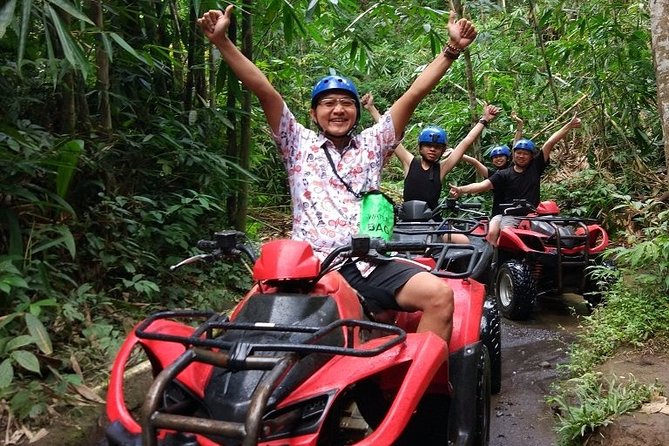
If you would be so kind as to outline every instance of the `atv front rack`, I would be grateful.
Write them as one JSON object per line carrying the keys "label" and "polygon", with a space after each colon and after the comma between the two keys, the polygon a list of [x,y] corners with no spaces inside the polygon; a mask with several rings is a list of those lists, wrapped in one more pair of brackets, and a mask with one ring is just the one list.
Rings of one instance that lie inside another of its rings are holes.
{"label": "atv front rack", "polygon": [[[254,352],[293,352],[305,355],[315,353],[361,357],[373,357],[403,342],[406,338],[406,333],[398,326],[362,320],[344,319],[337,320],[325,326],[300,326],[258,322],[254,323],[242,322],[232,322],[218,313],[185,310],[156,312],[137,326],[135,333],[138,338],[178,343],[187,347],[200,347],[235,352],[232,362],[243,361]],[[233,330],[313,334],[301,343],[250,343],[225,340],[212,335],[222,330],[228,332]],[[207,319],[195,329],[191,336],[181,336],[149,331],[150,325],[158,320],[167,319],[173,320],[186,319],[191,321],[197,318]],[[391,338],[375,348],[361,349],[353,346],[354,328],[378,331],[381,335],[391,335]],[[344,347],[318,344],[319,340],[340,329],[347,329],[347,343]]]}
{"label": "atv front rack", "polygon": [[[586,267],[590,265],[593,257],[608,244],[608,237],[605,232],[601,231],[602,239],[599,244],[594,246],[588,224],[597,224],[596,220],[592,219],[546,216],[530,217],[520,217],[521,220],[527,220],[533,222],[546,223],[551,229],[550,233],[545,233],[547,246],[554,248],[557,255],[546,256],[546,259],[550,259],[555,263],[557,291],[562,293],[564,278],[564,267]],[[560,230],[572,225],[575,229],[573,233],[567,233]],[[585,287],[585,274],[580,280],[579,289]],[[581,230],[580,234],[576,233],[576,229]]]}
{"label": "atv front rack", "polygon": [[[342,355],[361,357],[376,356],[406,340],[406,332],[397,326],[358,320],[338,320],[324,327],[291,326],[268,323],[243,323],[231,322],[224,316],[211,312],[185,311],[165,311],[154,314],[140,324],[135,331],[137,338],[179,343],[186,347],[186,351],[158,374],[148,392],[141,411],[142,441],[143,446],[158,446],[158,429],[240,439],[242,446],[256,446],[261,433],[263,416],[266,412],[269,399],[295,364],[304,356],[309,354]],[[268,372],[260,381],[252,395],[244,423],[176,414],[161,410],[166,387],[176,380],[178,375],[193,363],[203,363],[236,371],[245,370],[255,370]],[[219,334],[234,331],[263,331],[312,334],[301,343],[255,343],[223,340]],[[198,318],[206,320],[193,331],[192,336],[181,336],[149,331],[152,323],[162,319],[187,319],[191,322]],[[377,346],[366,349],[354,347],[353,341],[355,328],[375,331],[391,337]],[[342,329],[347,330],[346,345],[342,346],[317,344],[329,334]],[[258,352],[286,352],[277,356],[253,355]]]}

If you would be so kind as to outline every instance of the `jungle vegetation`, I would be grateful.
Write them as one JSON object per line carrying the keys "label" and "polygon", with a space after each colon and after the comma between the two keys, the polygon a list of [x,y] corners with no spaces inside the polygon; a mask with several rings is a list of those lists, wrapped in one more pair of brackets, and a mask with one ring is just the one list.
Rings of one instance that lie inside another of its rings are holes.
{"label": "jungle vegetation", "polygon": [[[289,203],[285,174],[257,102],[240,85],[194,24],[203,11],[227,4],[208,0],[21,0],[5,0],[0,7],[0,391],[0,411],[4,432],[47,423],[50,414],[91,399],[88,388],[105,381],[108,366],[125,334],[145,313],[158,308],[227,308],[251,280],[243,267],[232,265],[189,269],[174,275],[168,267],[195,251],[194,242],[226,227],[244,230],[257,241],[287,235]],[[626,0],[476,0],[452,5],[478,25],[478,39],[419,107],[405,136],[410,149],[421,126],[431,123],[446,128],[452,144],[464,137],[487,101],[504,109],[470,154],[482,158],[491,146],[513,140],[512,110],[525,120],[525,135],[540,141],[578,112],[584,126],[556,150],[543,192],[571,213],[600,219],[615,238],[614,254],[629,282],[614,290],[624,309],[632,305],[639,320],[629,325],[629,313],[593,317],[614,336],[591,337],[599,360],[619,346],[666,334],[669,318],[669,213],[667,209],[667,148],[659,89],[669,87],[657,81],[654,59],[668,57],[652,48],[650,4]],[[449,4],[435,1],[273,0],[236,2],[236,22],[230,34],[270,79],[306,126],[310,89],[317,78],[335,71],[355,79],[361,92],[373,91],[378,109],[385,110],[444,45]],[[394,163],[387,167],[384,187],[396,192],[401,188],[401,167]],[[449,181],[462,183],[476,179],[470,167],[456,168]],[[584,373],[593,364],[579,362],[573,373]]]}

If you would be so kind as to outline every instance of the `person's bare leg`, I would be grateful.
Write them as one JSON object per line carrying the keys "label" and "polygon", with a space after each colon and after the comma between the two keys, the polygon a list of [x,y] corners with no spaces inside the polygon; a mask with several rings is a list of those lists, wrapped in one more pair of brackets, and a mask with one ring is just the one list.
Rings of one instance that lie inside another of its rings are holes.
{"label": "person's bare leg", "polygon": [[396,300],[400,307],[408,311],[422,310],[423,314],[417,328],[418,332],[432,331],[449,343],[452,331],[454,303],[453,290],[445,281],[427,272],[421,272],[412,277],[399,291],[396,296]]}
{"label": "person's bare leg", "polygon": [[466,235],[462,234],[443,234],[442,236],[442,240],[444,243],[465,244],[469,244],[470,242],[469,238]]}
{"label": "person's bare leg", "polygon": [[489,222],[488,233],[486,239],[492,246],[497,246],[497,244],[500,232],[501,218],[494,218]]}

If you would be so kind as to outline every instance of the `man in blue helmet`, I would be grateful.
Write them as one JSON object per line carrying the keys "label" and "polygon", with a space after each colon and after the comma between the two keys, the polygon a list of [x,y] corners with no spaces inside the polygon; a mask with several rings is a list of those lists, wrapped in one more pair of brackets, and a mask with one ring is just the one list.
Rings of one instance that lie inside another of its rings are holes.
{"label": "man in blue helmet", "polygon": [[500,201],[493,202],[492,219],[489,226],[488,241],[496,246],[501,228],[518,225],[517,219],[512,216],[502,216],[502,210],[499,205],[503,203],[510,203],[517,199],[524,199],[534,206],[538,206],[540,201],[540,182],[541,176],[550,161],[550,154],[555,145],[566,136],[571,129],[580,127],[582,121],[575,114],[570,121],[552,135],[544,144],[538,154],[533,140],[523,138],[515,142],[513,148],[513,163],[510,167],[496,172],[489,178],[477,183],[473,183],[463,186],[452,185],[450,192],[453,197],[457,198],[464,194],[475,194],[493,189]]}
{"label": "man in blue helmet", "polygon": [[[385,159],[391,155],[417,105],[436,85],[457,57],[476,38],[476,28],[464,18],[456,21],[454,12],[450,14],[448,25],[449,39],[443,52],[432,61],[376,125],[356,133],[360,112],[360,99],[354,84],[343,76],[328,76],[320,80],[312,90],[310,116],[318,131],[307,129],[296,120],[279,93],[257,66],[243,55],[227,35],[233,8],[231,4],[225,11],[209,10],[197,21],[206,36],[219,50],[223,59],[245,86],[257,96],[280,152],[288,174],[293,210],[293,238],[308,241],[322,259],[335,247],[348,243],[351,237],[359,232],[362,194],[379,188],[381,170]],[[423,310],[423,315],[418,327],[418,331],[431,331],[448,341],[452,330],[453,292],[447,283],[414,265],[394,261],[370,265],[346,264],[340,271],[348,282],[379,309]]]}
{"label": "man in blue helmet", "polygon": [[[444,159],[444,154],[448,147],[448,136],[445,130],[435,125],[431,125],[422,129],[418,137],[418,146],[419,156],[414,156],[402,144],[398,144],[394,153],[402,163],[404,175],[403,201],[418,200],[426,202],[430,209],[435,209],[438,203],[441,192],[443,179],[451,171],[481,134],[484,128],[498,116],[500,110],[495,106],[486,104],[481,118],[472,128],[463,140]],[[367,93],[362,99],[362,104],[370,113],[376,122],[382,117],[373,102],[373,95]]]}

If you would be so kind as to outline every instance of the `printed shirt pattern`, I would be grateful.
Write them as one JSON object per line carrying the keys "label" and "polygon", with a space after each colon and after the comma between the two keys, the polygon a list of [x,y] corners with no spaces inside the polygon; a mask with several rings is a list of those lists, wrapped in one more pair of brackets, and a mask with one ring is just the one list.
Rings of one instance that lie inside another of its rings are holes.
{"label": "printed shirt pattern", "polygon": [[309,242],[322,260],[335,247],[349,243],[351,236],[359,233],[361,199],[352,194],[334,173],[324,150],[328,150],[339,175],[357,194],[379,189],[382,168],[397,144],[394,127],[389,113],[384,114],[378,123],[355,136],[341,154],[324,135],[308,129],[298,123],[288,107],[284,104],[278,135],[273,135],[287,170],[293,210],[292,238]]}

